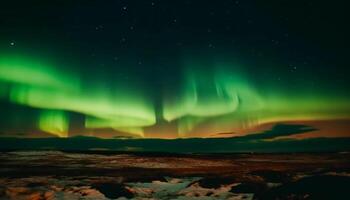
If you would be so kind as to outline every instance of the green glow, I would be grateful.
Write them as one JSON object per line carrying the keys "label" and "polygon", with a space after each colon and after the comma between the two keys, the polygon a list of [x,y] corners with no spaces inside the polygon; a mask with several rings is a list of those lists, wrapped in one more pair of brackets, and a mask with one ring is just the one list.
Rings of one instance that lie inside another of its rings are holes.
{"label": "green glow", "polygon": [[[216,117],[233,113],[237,113],[242,110],[253,112],[262,108],[263,104],[262,98],[258,93],[240,73],[235,73],[231,70],[227,70],[226,67],[216,66],[214,71],[207,72],[199,70],[200,66],[196,67],[197,65],[192,63],[190,66],[195,66],[191,68],[189,66],[185,74],[184,83],[179,90],[176,97],[165,97],[163,113],[164,118],[169,121],[177,119],[179,126],[178,124],[179,135],[184,137],[184,133],[189,132],[203,121],[209,118]],[[176,99],[176,101],[171,100]]]}
{"label": "green glow", "polygon": [[[108,94],[108,92],[104,93],[100,91],[98,95],[95,94],[93,89],[91,89],[91,94],[73,94],[37,87],[29,87],[19,86],[12,89],[10,97],[12,102],[28,105],[34,107],[53,109],[59,109],[73,111],[103,119],[113,120],[118,119],[117,125],[122,127],[133,126],[145,126],[155,124],[155,117],[151,105],[147,106],[147,101],[140,101],[140,98],[128,96],[127,93],[123,94],[118,98],[115,96]],[[90,120],[87,117],[87,124],[91,124]],[[46,100],[50,99],[50,101]]]}
{"label": "green glow", "polygon": [[350,109],[349,100],[345,98],[337,97],[328,97],[317,95],[313,95],[303,94],[297,97],[292,95],[284,94],[283,96],[279,95],[267,96],[265,98],[266,104],[260,112],[261,122],[266,122],[282,120],[300,120],[341,119],[350,118]]}
{"label": "green glow", "polygon": [[[195,116],[204,116],[204,117],[221,115],[233,112],[242,106],[242,101],[246,109],[258,109],[261,105],[261,99],[259,95],[249,83],[245,79],[241,74],[238,74],[224,68],[219,68],[210,72],[204,72],[200,67],[196,70],[189,68],[185,75],[184,83],[181,87],[175,102],[173,101],[174,97],[165,97],[163,115],[166,120],[170,121],[186,115]],[[197,64],[191,64],[195,66]]]}
{"label": "green glow", "polygon": [[64,111],[42,111],[40,115],[39,121],[39,125],[38,125],[40,130],[53,134],[60,137],[68,137],[69,121],[68,117]]}
{"label": "green glow", "polygon": [[74,77],[80,77],[75,74],[70,74],[66,71],[60,71],[56,68],[24,60],[16,59],[12,61],[2,59],[0,63],[0,81],[6,82],[11,84],[11,89],[9,95],[9,100],[14,103],[20,104],[43,109],[53,109],[77,112],[86,115],[86,128],[104,128],[108,127],[125,131],[129,130],[142,136],[142,127],[155,124],[155,115],[153,105],[138,89],[126,83],[122,84],[109,85],[106,87],[98,87],[98,82],[103,82],[103,80],[90,80],[87,82],[78,82],[79,78],[71,78]]}
{"label": "green glow", "polygon": [[183,117],[178,120],[178,133],[179,137],[185,137],[187,133],[194,129],[197,126],[204,122],[206,119],[205,117],[201,117],[185,116],[187,117]]}
{"label": "green glow", "polygon": [[[350,106],[348,97],[333,96],[328,94],[323,94],[322,90],[310,90],[304,89],[297,93],[276,89],[272,86],[267,85],[256,85],[244,71],[242,66],[232,63],[217,63],[207,62],[201,63],[193,61],[185,63],[183,75],[173,89],[167,89],[167,94],[162,97],[161,113],[156,113],[166,121],[176,125],[178,137],[190,137],[195,133],[202,133],[206,135],[214,133],[235,131],[250,128],[264,123],[294,120],[343,119],[350,119]],[[144,137],[148,126],[157,126],[155,104],[154,100],[143,90],[141,81],[126,81],[116,76],[114,81],[107,81],[94,73],[85,76],[47,62],[37,62],[25,57],[7,57],[0,59],[0,98],[5,99],[13,103],[40,109],[41,113],[38,124],[40,130],[62,137],[67,137],[69,133],[68,127],[69,123],[68,114],[72,112],[82,114],[85,118],[84,127],[88,129],[110,128],[115,130],[132,134],[139,137]]]}
{"label": "green glow", "polygon": [[72,74],[62,71],[57,70],[56,68],[51,65],[44,62],[33,61],[32,59],[25,58],[18,56],[9,56],[0,58],[0,81],[8,82],[16,84],[28,85],[33,86],[43,86],[47,88],[52,88],[71,91],[72,90],[77,90],[79,87],[79,80]]}
{"label": "green glow", "polygon": [[[122,116],[124,117],[119,117],[111,119],[104,119],[91,117],[87,117],[85,121],[85,127],[88,128],[102,128],[109,127],[119,131],[125,132],[137,135],[137,136],[144,137],[144,132],[142,126],[138,126],[143,123],[144,125],[145,121],[144,119],[128,117]],[[134,125],[133,127],[130,125]]]}
{"label": "green glow", "polygon": [[195,128],[202,127],[201,132],[205,132],[209,134],[215,132],[222,132],[250,128],[264,123],[273,122],[295,120],[329,119],[350,118],[350,105],[347,98],[333,97],[319,95],[309,95],[315,92],[300,92],[300,94],[295,95],[274,90],[268,93],[261,92],[258,88],[253,87],[250,80],[245,77],[238,67],[234,71],[232,66],[228,67],[224,64],[219,64],[211,67],[212,71],[203,71],[202,68],[192,61],[184,75],[183,83],[172,96],[165,96],[164,99],[163,117],[168,121],[176,120],[178,125],[178,135],[181,137],[187,137]]}

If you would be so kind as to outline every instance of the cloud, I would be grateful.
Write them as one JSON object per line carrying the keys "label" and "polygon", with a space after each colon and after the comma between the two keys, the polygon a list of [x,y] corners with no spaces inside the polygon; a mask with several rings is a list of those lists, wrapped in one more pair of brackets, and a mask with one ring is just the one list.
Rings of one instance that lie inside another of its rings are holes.
{"label": "cloud", "polygon": [[256,140],[273,139],[277,137],[283,136],[287,136],[309,132],[317,130],[316,128],[309,126],[305,125],[285,124],[276,124],[276,125],[271,128],[273,129],[268,130],[258,133],[251,134],[244,136],[238,137],[234,137],[238,139],[249,140]]}

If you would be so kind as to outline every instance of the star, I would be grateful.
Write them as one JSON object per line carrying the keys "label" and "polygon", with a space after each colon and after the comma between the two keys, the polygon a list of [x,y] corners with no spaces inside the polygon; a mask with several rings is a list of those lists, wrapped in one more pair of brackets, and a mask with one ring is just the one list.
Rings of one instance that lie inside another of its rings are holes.
{"label": "star", "polygon": [[10,45],[13,46],[15,45],[15,42],[10,42]]}
{"label": "star", "polygon": [[99,25],[94,28],[97,30],[99,30],[104,28],[103,25]]}
{"label": "star", "polygon": [[297,67],[292,65],[288,65],[291,67],[291,72],[292,72],[296,71]]}

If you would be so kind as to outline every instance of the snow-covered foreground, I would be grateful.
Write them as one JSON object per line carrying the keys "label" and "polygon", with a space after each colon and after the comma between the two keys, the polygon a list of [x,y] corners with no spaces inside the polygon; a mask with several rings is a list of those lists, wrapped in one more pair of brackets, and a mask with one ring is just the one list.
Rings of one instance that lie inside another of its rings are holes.
{"label": "snow-covered foreground", "polygon": [[298,199],[342,199],[343,195],[348,193],[348,189],[350,185],[350,154],[339,153],[309,154],[232,154],[198,155],[130,153],[117,153],[41,151],[23,151],[19,152],[0,152],[0,200],[127,200],[131,199],[140,200],[193,200],[255,200],[286,199],[291,200]]}
{"label": "snow-covered foreground", "polygon": [[[224,199],[233,200],[238,200],[242,199],[247,200],[253,199],[253,194],[247,193],[233,193],[229,191],[233,188],[241,183],[234,183],[221,186],[217,188],[206,188],[201,186],[198,182],[201,178],[197,177],[185,178],[174,178],[166,177],[164,182],[157,180],[149,182],[126,183],[122,186],[114,185],[116,186],[109,189],[113,191],[102,191],[106,194],[104,194],[96,188],[92,186],[77,186],[75,180],[61,180],[50,177],[43,178],[37,177],[32,177],[30,178],[26,178],[13,180],[9,179],[1,179],[0,181],[1,185],[6,185],[3,191],[4,195],[1,199],[28,200],[59,200],[63,199],[76,200],[102,200],[115,199],[122,200],[133,199],[137,200],[156,199],[169,199],[186,200],[190,199],[207,200],[220,200]],[[119,197],[114,198],[108,197],[118,194]],[[121,192],[124,191],[124,197]]]}

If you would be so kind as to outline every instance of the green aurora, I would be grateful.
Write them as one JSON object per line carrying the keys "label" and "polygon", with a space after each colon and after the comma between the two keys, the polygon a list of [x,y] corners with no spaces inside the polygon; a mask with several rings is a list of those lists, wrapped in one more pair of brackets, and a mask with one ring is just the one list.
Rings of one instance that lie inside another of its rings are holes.
{"label": "green aurora", "polygon": [[36,108],[41,110],[37,123],[37,129],[61,137],[69,137],[69,111],[85,115],[85,121],[84,125],[86,129],[97,129],[110,128],[115,130],[132,134],[139,137],[144,137],[144,128],[157,125],[158,114],[162,120],[170,123],[175,121],[177,125],[177,131],[178,137],[188,137],[193,129],[205,124],[208,132],[217,133],[238,129],[243,129],[256,126],[270,122],[304,120],[320,120],[345,119],[350,118],[350,109],[349,98],[338,96],[332,96],[322,95],[322,92],[296,95],[285,93],[279,93],[273,90],[262,93],[262,89],[252,83],[243,70],[233,64],[215,64],[205,69],[211,69],[206,71],[201,70],[202,66],[194,61],[186,62],[181,80],[176,89],[166,89],[162,98],[161,113],[156,113],[156,103],[139,88],[127,82],[116,81],[106,86],[98,85],[104,81],[91,77],[87,82],[78,73],[74,73],[61,67],[34,58],[15,56],[8,56],[0,58],[0,88],[7,88],[8,93],[1,98],[15,104]]}
{"label": "green aurora", "polygon": [[65,71],[61,71],[45,64],[15,57],[0,60],[0,78],[3,84],[9,84],[8,87],[10,88],[8,98],[10,102],[37,108],[51,110],[60,110],[56,112],[49,112],[40,117],[38,124],[41,130],[60,136],[68,135],[61,133],[66,131],[69,120],[63,112],[68,111],[74,111],[86,115],[85,128],[97,128],[108,127],[119,130],[124,130],[142,136],[142,132],[141,127],[147,126],[155,124],[155,118],[154,109],[148,98],[137,92],[137,89],[126,88],[127,83],[113,85],[113,89],[100,88],[95,85],[87,84],[81,83],[78,75]]}

